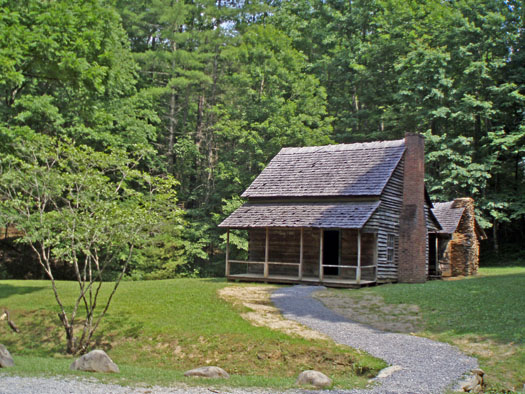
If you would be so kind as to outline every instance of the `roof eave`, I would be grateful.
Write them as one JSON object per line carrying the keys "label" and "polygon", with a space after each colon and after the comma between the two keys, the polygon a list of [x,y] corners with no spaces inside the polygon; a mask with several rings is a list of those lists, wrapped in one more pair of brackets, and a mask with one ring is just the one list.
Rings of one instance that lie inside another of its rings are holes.
{"label": "roof eave", "polygon": [[443,228],[435,215],[433,211],[433,205],[425,184],[424,188],[425,198],[425,200],[429,207],[428,211],[430,212],[431,219],[437,227],[438,231],[434,231],[439,233]]}
{"label": "roof eave", "polygon": [[[362,229],[374,214],[380,205],[380,201],[376,201],[374,202],[369,202],[368,211],[362,218],[356,219],[356,221],[360,220],[360,222],[353,224],[349,223],[345,224],[340,221],[333,224],[321,224],[314,223],[310,224],[302,223],[295,224],[295,223],[286,224],[280,223],[275,225],[271,224],[245,223],[247,224],[229,224],[228,221],[244,208],[249,206],[252,207],[257,206],[264,208],[266,204],[257,204],[247,203],[240,207],[221,222],[218,226],[220,228],[239,229],[262,228],[322,228],[345,229]],[[364,202],[356,202],[353,204],[350,202],[336,204],[340,206],[347,206],[357,204],[368,204]],[[323,203],[310,203],[311,206],[324,205]],[[268,204],[269,206],[273,204]]]}

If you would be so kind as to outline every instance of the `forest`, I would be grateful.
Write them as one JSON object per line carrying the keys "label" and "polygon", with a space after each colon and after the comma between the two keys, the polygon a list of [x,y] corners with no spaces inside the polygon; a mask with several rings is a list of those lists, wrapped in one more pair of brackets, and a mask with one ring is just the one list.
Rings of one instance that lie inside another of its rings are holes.
{"label": "forest", "polygon": [[[523,256],[522,245],[525,234],[525,10],[520,0],[61,0],[1,0],[0,5],[0,199],[2,210],[0,228],[14,223],[28,234],[28,243],[44,239],[35,251],[40,261],[90,259],[107,258],[109,278],[124,262],[128,279],[144,279],[222,275],[224,271],[224,235],[216,225],[242,203],[239,196],[282,147],[344,143],[402,138],[407,131],[425,135],[427,190],[435,202],[467,196],[475,198],[480,222],[491,238],[483,244],[483,256]],[[28,266],[13,268],[0,267],[0,278],[27,276]],[[232,234],[231,242],[241,250],[247,246],[242,234]],[[136,253],[122,256],[131,239],[135,240]]]}

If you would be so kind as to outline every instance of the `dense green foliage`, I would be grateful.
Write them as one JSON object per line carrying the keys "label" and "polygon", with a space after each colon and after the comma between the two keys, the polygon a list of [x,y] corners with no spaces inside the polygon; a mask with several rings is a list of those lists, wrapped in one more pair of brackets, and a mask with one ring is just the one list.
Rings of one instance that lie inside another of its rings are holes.
{"label": "dense green foliage", "polygon": [[468,0],[445,2],[436,0],[416,1],[373,1],[331,1],[323,2],[301,1],[284,1],[276,15],[279,26],[293,38],[294,45],[308,55],[311,72],[318,77],[327,91],[329,113],[333,116],[334,138],[339,142],[362,140],[400,138],[407,131],[418,131],[426,136],[428,189],[434,199],[443,201],[462,196],[475,197],[483,226],[494,228],[493,236],[494,246],[498,247],[498,235],[517,243],[524,236],[525,138],[524,108],[525,104],[523,48],[523,3],[518,1]]}
{"label": "dense green foliage", "polygon": [[[522,2],[515,0],[404,1],[398,0],[292,0],[215,1],[205,0],[63,0],[55,2],[25,1],[0,1],[0,131],[19,129],[60,137],[102,151],[110,147],[132,152],[147,148],[139,168],[156,175],[172,175],[179,181],[178,198],[186,212],[185,232],[164,228],[165,237],[131,264],[134,278],[222,273],[223,238],[216,224],[239,202],[238,197],[281,147],[401,138],[407,130],[426,135],[427,187],[435,201],[467,196],[475,198],[482,225],[490,230],[492,249],[516,250],[525,234],[525,69]],[[237,246],[245,244],[240,234],[235,234]]]}
{"label": "dense green foliage", "polygon": [[[92,338],[108,308],[112,298],[136,251],[147,256],[153,244],[158,250],[167,250],[157,243],[160,236],[164,236],[164,228],[181,231],[181,211],[176,205],[175,181],[171,177],[161,178],[152,176],[135,168],[139,158],[132,159],[123,151],[98,152],[84,145],[78,145],[42,134],[34,134],[26,128],[21,135],[16,135],[5,145],[14,153],[6,153],[0,160],[0,227],[5,228],[14,223],[19,233],[15,243],[24,245],[32,250],[46,276],[51,282],[56,301],[60,309],[59,316],[66,333],[68,353],[85,352],[91,344]],[[72,268],[73,276],[78,283],[78,294],[71,310],[57,289],[55,277],[57,261],[65,263]],[[102,303],[99,297],[102,284],[113,271],[119,271],[113,291],[107,302]],[[76,326],[81,325],[81,334],[75,336]],[[78,315],[82,315],[82,323],[77,322]]]}
{"label": "dense green foliage", "polygon": [[[257,327],[241,317],[239,312],[246,312],[246,308],[232,305],[220,298],[216,291],[229,285],[226,281],[215,279],[176,279],[172,280],[123,282],[96,337],[97,347],[105,350],[121,369],[121,374],[94,374],[88,378],[108,379],[113,382],[172,386],[175,381],[199,385],[194,379],[182,377],[183,371],[204,365],[219,365],[231,373],[231,379],[206,381],[203,385],[263,386],[279,388],[293,388],[299,372],[306,369],[318,368],[333,378],[335,387],[365,386],[370,378],[386,366],[384,362],[365,353],[327,340],[302,338],[264,327]],[[4,373],[20,374],[89,375],[68,369],[72,357],[60,355],[63,348],[63,334],[57,328],[57,309],[48,281],[23,280],[0,281],[0,302],[9,304],[12,318],[22,330],[20,334],[13,333],[4,321],[0,326],[2,342],[16,359],[16,367],[0,369],[0,380]],[[60,281],[56,284],[68,304],[76,298],[76,282]],[[101,299],[108,298],[113,283],[104,283],[101,293]]]}

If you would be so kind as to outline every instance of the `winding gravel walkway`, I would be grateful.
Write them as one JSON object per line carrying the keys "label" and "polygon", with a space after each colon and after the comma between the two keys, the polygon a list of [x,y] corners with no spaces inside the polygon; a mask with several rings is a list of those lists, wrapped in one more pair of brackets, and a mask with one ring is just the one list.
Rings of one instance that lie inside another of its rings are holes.
{"label": "winding gravel walkway", "polygon": [[[451,386],[464,374],[477,366],[477,360],[464,355],[452,346],[427,339],[408,335],[383,332],[345,319],[326,308],[323,304],[311,297],[312,292],[324,289],[324,287],[297,286],[278,290],[272,296],[272,300],[283,312],[284,316],[326,334],[339,343],[363,350],[394,365],[402,368],[389,376],[379,380],[379,384],[370,389],[360,390],[342,390],[322,391],[327,394],[427,394],[442,393]],[[60,378],[49,378],[5,376],[0,375],[0,394],[76,394],[80,393],[103,394],[202,394],[218,393],[225,394],[276,394],[276,390],[260,389],[247,389],[191,387],[180,384],[173,387],[155,387],[141,388],[99,383],[88,379]],[[285,394],[308,393],[308,390],[288,390]]]}
{"label": "winding gravel walkway", "polygon": [[379,381],[383,384],[368,390],[360,390],[344,391],[348,394],[395,394],[426,394],[443,393],[447,388],[451,388],[464,374],[477,367],[477,360],[463,354],[457,349],[449,345],[424,338],[403,334],[384,332],[346,319],[328,309],[319,301],[311,297],[312,293],[326,288],[319,286],[294,286],[276,291],[272,296],[272,300],[277,307],[281,309],[285,318],[294,320],[331,337],[338,343],[364,350],[372,355],[382,359],[391,365],[400,366],[402,369]]}

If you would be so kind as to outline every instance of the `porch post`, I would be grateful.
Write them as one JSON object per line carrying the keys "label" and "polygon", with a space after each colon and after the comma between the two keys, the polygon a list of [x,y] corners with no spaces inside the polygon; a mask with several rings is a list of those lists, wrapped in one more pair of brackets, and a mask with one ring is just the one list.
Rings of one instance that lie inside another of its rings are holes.
{"label": "porch post", "polygon": [[361,231],[362,230],[358,229],[357,238],[357,263],[356,276],[356,280],[357,284],[360,284],[361,278]]}
{"label": "porch post", "polygon": [[321,227],[320,232],[320,246],[319,265],[319,281],[322,282],[324,278],[323,267],[323,230]]}
{"label": "porch post", "polygon": [[435,274],[438,275],[439,271],[439,259],[438,261],[439,256],[438,241],[438,236],[436,232],[435,241]]}
{"label": "porch post", "polygon": [[304,239],[304,230],[302,226],[300,229],[300,249],[299,264],[299,268],[298,279],[301,280],[302,280],[303,274],[303,257],[304,253],[303,249]]}
{"label": "porch post", "polygon": [[225,274],[227,278],[230,274],[230,270],[229,251],[229,242],[230,230],[228,227],[226,237],[227,244],[226,245],[226,263]]}
{"label": "porch post", "polygon": [[375,268],[374,269],[374,281],[377,282],[378,270],[378,232],[374,233],[374,251],[373,260]]}
{"label": "porch post", "polygon": [[268,264],[269,258],[269,229],[270,228],[266,227],[265,240],[265,253],[264,272],[264,278],[268,278],[269,274],[269,268]]}

